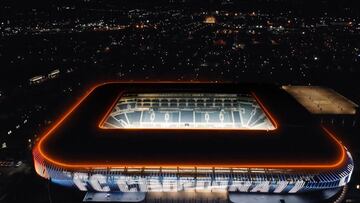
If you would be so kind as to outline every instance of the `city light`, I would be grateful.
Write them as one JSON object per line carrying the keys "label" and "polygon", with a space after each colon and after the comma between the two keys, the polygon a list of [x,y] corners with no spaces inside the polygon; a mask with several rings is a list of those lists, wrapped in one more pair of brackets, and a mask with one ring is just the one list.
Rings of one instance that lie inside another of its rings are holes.
{"label": "city light", "polygon": [[360,96],[360,22],[359,1],[257,0],[246,1],[228,0],[166,0],[160,1],[138,0],[81,0],[77,1],[5,0],[0,2],[0,124],[0,202],[35,202],[140,201],[152,203],[171,202],[275,202],[360,202],[359,170]]}

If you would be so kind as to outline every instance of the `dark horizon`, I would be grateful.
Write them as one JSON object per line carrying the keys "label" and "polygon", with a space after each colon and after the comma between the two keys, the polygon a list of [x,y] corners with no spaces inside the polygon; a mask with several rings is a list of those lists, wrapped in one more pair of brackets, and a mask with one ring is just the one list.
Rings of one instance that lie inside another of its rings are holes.
{"label": "dark horizon", "polygon": [[316,13],[316,11],[322,12],[326,11],[331,12],[342,12],[343,9],[357,11],[360,5],[359,1],[353,0],[336,1],[330,0],[317,0],[313,1],[307,0],[158,0],[150,2],[146,0],[67,0],[63,1],[59,0],[33,0],[29,1],[23,0],[3,0],[0,4],[2,8],[7,7],[11,7],[12,9],[31,8],[42,8],[44,9],[59,6],[73,6],[84,7],[99,6],[99,8],[144,8],[151,9],[151,7],[162,6],[184,8],[203,8],[215,10],[218,9],[243,9],[248,10],[265,9],[282,11],[291,9],[306,12]]}

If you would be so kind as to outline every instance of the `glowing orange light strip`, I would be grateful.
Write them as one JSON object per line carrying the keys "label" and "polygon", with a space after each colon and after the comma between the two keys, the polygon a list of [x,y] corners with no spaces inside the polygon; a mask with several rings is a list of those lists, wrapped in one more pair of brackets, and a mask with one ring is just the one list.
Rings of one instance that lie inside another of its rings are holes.
{"label": "glowing orange light strip", "polygon": [[[51,158],[42,151],[42,145],[45,139],[50,136],[53,131],[58,128],[63,121],[81,104],[85,99],[89,95],[99,86],[111,83],[121,83],[119,82],[108,82],[96,85],[89,91],[68,111],[41,137],[39,143],[35,146],[34,150],[37,150],[42,157],[48,162],[56,166],[63,167],[71,169],[84,168],[106,168],[110,167],[117,168],[125,168],[123,167],[132,168],[176,168],[199,167],[207,167],[211,168],[215,167],[224,168],[290,168],[304,168],[315,169],[334,168],[340,166],[344,162],[346,155],[345,149],[341,143],[329,130],[324,127],[322,127],[327,134],[337,143],[341,151],[341,154],[339,160],[332,164],[242,164],[208,165],[196,165],[198,164],[181,165],[165,164],[157,165],[129,164],[93,164],[89,163],[87,164],[67,163]],[[277,125],[274,118],[269,114],[268,114],[272,121]],[[261,106],[262,104],[260,101],[259,103]]]}
{"label": "glowing orange light strip", "polygon": [[272,123],[275,129],[279,128],[278,127],[278,124],[276,120],[273,116],[268,110],[262,102],[254,92],[251,93],[257,102],[260,106],[261,108],[265,113],[268,118],[270,118],[270,120]]}
{"label": "glowing orange light strip", "polygon": [[109,108],[99,123],[98,127],[102,129],[109,129],[104,127],[103,128],[103,124],[109,116],[111,112],[114,108],[118,102],[118,101],[121,97],[123,93],[122,91],[117,97],[111,106],[111,108]]}

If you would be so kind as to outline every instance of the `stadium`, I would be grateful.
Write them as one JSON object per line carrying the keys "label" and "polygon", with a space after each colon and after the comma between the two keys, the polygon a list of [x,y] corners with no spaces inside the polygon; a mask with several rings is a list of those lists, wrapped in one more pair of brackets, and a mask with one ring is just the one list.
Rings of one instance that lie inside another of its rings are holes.
{"label": "stadium", "polygon": [[77,188],[82,191],[97,192],[125,192],[169,192],[192,191],[250,193],[277,193],[281,194],[304,193],[343,187],[349,182],[354,167],[351,154],[332,131],[320,125],[304,107],[286,91],[275,85],[219,83],[129,83],[111,82],[97,85],[87,92],[81,100],[71,108],[42,136],[33,150],[35,169],[40,176],[60,185]]}

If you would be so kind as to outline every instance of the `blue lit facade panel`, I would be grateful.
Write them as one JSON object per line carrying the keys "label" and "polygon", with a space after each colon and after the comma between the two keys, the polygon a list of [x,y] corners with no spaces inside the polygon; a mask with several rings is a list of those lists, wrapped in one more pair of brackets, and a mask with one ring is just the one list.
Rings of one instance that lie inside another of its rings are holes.
{"label": "blue lit facade panel", "polygon": [[326,189],[335,188],[343,186],[349,182],[353,169],[353,159],[348,151],[345,165],[340,168],[332,170],[310,171],[302,170],[276,169],[241,169],[245,172],[232,172],[232,169],[226,172],[220,172],[215,168],[209,169],[205,172],[195,169],[190,173],[178,169],[174,172],[165,172],[161,169],[153,169],[150,172],[145,169],[129,169],[125,168],[119,169],[90,169],[74,171],[70,171],[54,166],[42,161],[35,151],[35,165],[43,170],[36,170],[40,175],[51,180],[51,182],[64,186],[77,188],[83,191],[112,192],[118,191],[125,192],[157,192],[194,191],[206,191],[253,192],[276,193],[290,193],[307,192]]}

